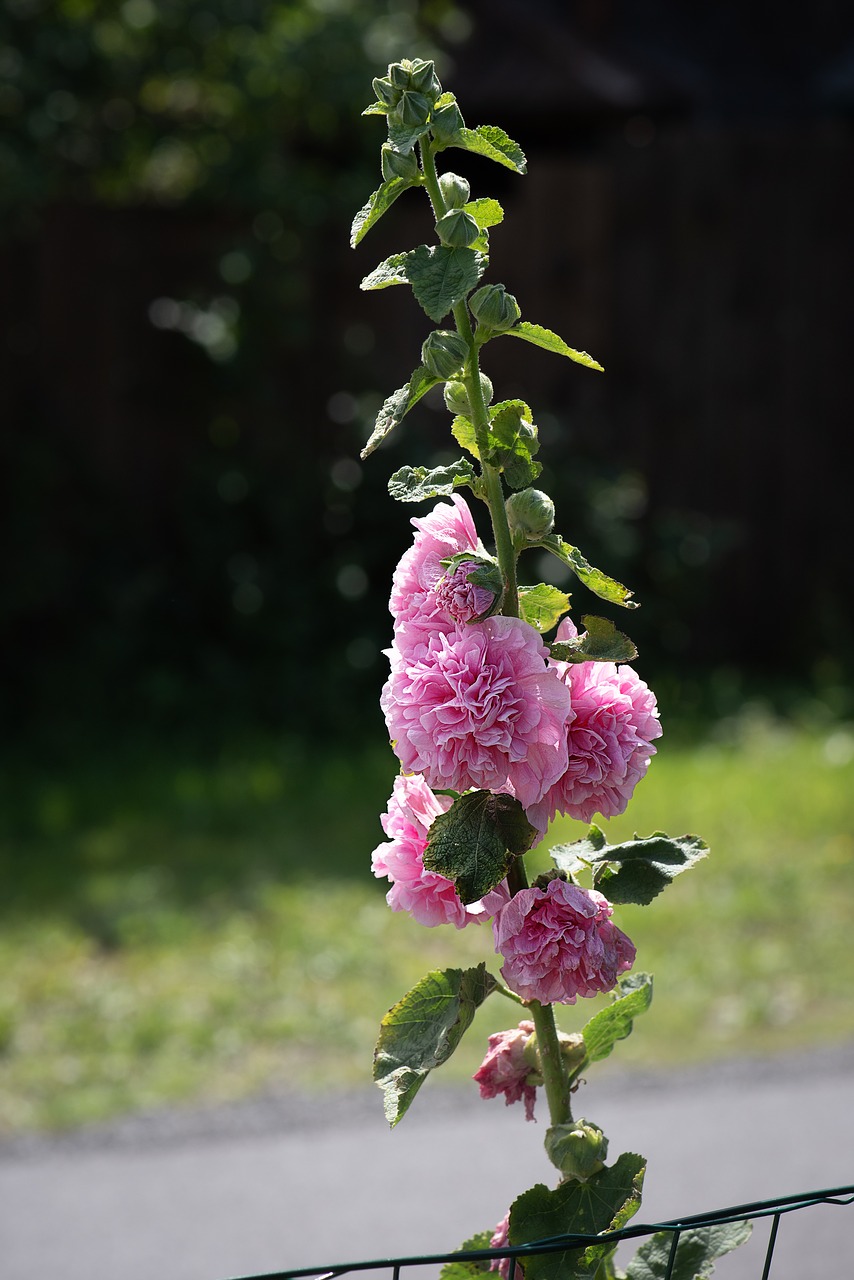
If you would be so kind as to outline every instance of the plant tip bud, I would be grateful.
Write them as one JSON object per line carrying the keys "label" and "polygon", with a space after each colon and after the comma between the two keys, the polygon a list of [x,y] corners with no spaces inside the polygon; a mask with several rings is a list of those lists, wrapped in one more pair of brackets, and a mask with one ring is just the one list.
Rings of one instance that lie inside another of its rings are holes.
{"label": "plant tip bud", "polygon": [[454,330],[433,330],[422,345],[422,362],[429,372],[438,378],[447,379],[460,372],[469,354],[468,344]]}

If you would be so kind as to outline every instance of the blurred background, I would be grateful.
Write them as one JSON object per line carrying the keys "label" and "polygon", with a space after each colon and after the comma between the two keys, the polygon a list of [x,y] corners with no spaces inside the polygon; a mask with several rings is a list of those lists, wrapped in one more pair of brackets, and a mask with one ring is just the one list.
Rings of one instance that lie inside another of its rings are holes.
{"label": "blurred background", "polygon": [[[854,390],[849,299],[854,291],[854,20],[842,4],[760,6],[541,0],[51,0],[6,0],[0,22],[0,395],[4,541],[2,902],[6,928],[0,956],[0,1123],[8,1128],[70,1124],[181,1098],[222,1098],[288,1083],[360,1080],[379,1014],[446,944],[390,916],[367,868],[395,768],[377,702],[390,632],[388,585],[415,512],[387,497],[387,476],[403,463],[437,463],[450,451],[446,411],[432,394],[364,465],[358,456],[382,399],[409,378],[430,323],[405,289],[362,295],[358,282],[383,256],[431,237],[429,210],[419,192],[403,198],[354,253],[348,246],[350,219],[378,183],[383,120],[360,117],[374,78],[399,56],[432,57],[470,125],[500,124],[529,156],[525,179],[458,151],[442,159],[504,205],[508,221],[492,232],[490,274],[518,297],[524,318],[550,327],[606,365],[603,377],[521,344],[496,344],[483,357],[500,399],[522,394],[533,408],[560,533],[633,590],[644,608],[623,618],[663,710],[662,797],[647,825],[675,827],[670,810],[691,795],[713,824],[729,797],[724,836],[733,869],[743,866],[746,823],[766,849],[773,895],[745,885],[744,919],[776,901],[716,1005],[704,1000],[702,964],[667,1043],[678,1054],[778,1047],[807,1008],[823,1020],[802,1034],[854,1034],[837,953],[808,980],[791,955],[791,910],[851,877],[852,708],[850,556],[854,527],[847,446]],[[747,946],[729,882],[721,881],[720,913]],[[846,893],[836,899],[839,946],[852,918]],[[530,568],[561,584],[557,562]],[[745,964],[760,984],[745,1005]]]}

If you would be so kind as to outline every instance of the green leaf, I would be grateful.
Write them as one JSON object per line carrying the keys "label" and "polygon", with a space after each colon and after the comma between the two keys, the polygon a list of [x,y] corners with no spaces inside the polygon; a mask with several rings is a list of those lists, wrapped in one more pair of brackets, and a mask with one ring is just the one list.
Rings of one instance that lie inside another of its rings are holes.
{"label": "green leaf", "polygon": [[672,1270],[668,1270],[672,1245],[672,1232],[666,1231],[658,1232],[642,1244],[628,1265],[626,1280],[705,1280],[713,1274],[715,1261],[747,1241],[753,1228],[747,1220],[709,1226],[688,1228],[681,1232]]}
{"label": "green leaf", "polygon": [[523,619],[541,633],[551,630],[570,608],[570,596],[552,585],[540,583],[535,586],[524,586],[519,588],[519,598],[520,612]]}
{"label": "green leaf", "polygon": [[478,790],[462,795],[445,814],[437,816],[431,824],[423,859],[423,867],[454,881],[460,900],[467,904],[477,901],[504,879],[515,857],[528,851],[539,834],[529,822],[519,801],[507,795]]}
{"label": "green leaf", "polygon": [[499,202],[491,198],[478,198],[467,203],[463,207],[475,220],[479,228],[484,229],[500,224],[504,218],[504,211]]}
{"label": "green leaf", "polygon": [[[528,1244],[566,1234],[598,1234],[620,1229],[636,1213],[639,1206],[646,1163],[643,1156],[624,1152],[612,1166],[604,1168],[584,1182],[573,1180],[563,1183],[552,1192],[541,1183],[521,1195],[510,1207],[509,1242],[514,1245]],[[616,1243],[604,1243],[529,1256],[524,1259],[525,1280],[590,1280],[597,1275],[603,1259],[615,1251]]]}
{"label": "green leaf", "polygon": [[633,1020],[648,1009],[652,1001],[653,980],[651,975],[639,972],[623,976],[618,983],[618,991],[611,1003],[592,1017],[582,1030],[586,1055],[573,1075],[577,1075],[590,1063],[601,1060],[609,1056],[616,1042],[627,1037],[633,1029]]}
{"label": "green leaf", "polygon": [[604,372],[604,367],[587,353],[570,347],[555,333],[541,326],[526,322],[522,322],[503,332],[507,335],[521,338],[548,351],[568,357],[575,362],[597,371]]}
{"label": "green leaf", "polygon": [[468,248],[421,245],[407,255],[406,276],[419,303],[431,319],[438,323],[445,317],[455,304],[461,300],[473,289],[486,267],[488,260],[485,255]]}
{"label": "green leaf", "polygon": [[364,291],[379,290],[393,285],[404,284],[408,283],[407,266],[408,253],[399,253],[391,256],[379,264],[375,269],[361,280],[360,289]]}
{"label": "green leaf", "polygon": [[395,148],[405,154],[412,150],[415,143],[429,131],[430,127],[429,123],[410,125],[394,120],[389,114],[388,138]]}
{"label": "green leaf", "polygon": [[503,471],[508,485],[515,490],[529,486],[542,470],[541,465],[533,459],[539,448],[539,442],[529,406],[520,399],[502,402],[490,409],[489,431],[488,435],[490,447],[485,459],[489,464]]}
{"label": "green leaf", "polygon": [[459,444],[476,458],[479,459],[479,454],[474,424],[469,419],[462,415],[457,415],[453,420],[451,429],[452,434]]}
{"label": "green leaf", "polygon": [[364,109],[361,113],[363,116],[378,115],[386,116],[389,112],[389,107],[384,103],[380,101],[376,101]]}
{"label": "green leaf", "polygon": [[462,459],[448,466],[429,469],[422,467],[403,466],[389,478],[388,487],[390,495],[398,501],[413,502],[443,496],[450,496],[457,487],[468,486],[474,489],[480,484],[470,461]]}
{"label": "green leaf", "polygon": [[551,657],[555,660],[578,664],[589,661],[605,661],[613,663],[621,663],[630,661],[637,657],[637,648],[627,636],[617,630],[610,620],[586,614],[581,620],[587,631],[567,640],[553,642],[550,646]]}
{"label": "green leaf", "polygon": [[[396,177],[385,182],[371,195],[366,203],[352,221],[350,246],[355,248],[367,232],[380,218],[404,191],[419,183],[400,177]],[[402,257],[406,255],[395,255]]]}
{"label": "green leaf", "polygon": [[394,427],[398,425],[408,411],[421,399],[424,394],[441,381],[421,365],[414,372],[408,382],[388,397],[378,413],[372,433],[360,455],[363,459],[370,455]]}
{"label": "green leaf", "polygon": [[425,975],[383,1018],[374,1055],[373,1078],[383,1092],[385,1117],[393,1128],[402,1118],[430,1071],[445,1062],[453,1053],[473,1018],[476,1010],[496,987],[496,981],[481,962],[476,968],[437,970]]}
{"label": "green leaf", "polygon": [[565,541],[558,535],[553,534],[545,538],[538,544],[549,551],[565,564],[569,566],[588,589],[601,598],[629,609],[637,608],[639,603],[631,600],[633,592],[617,581],[590,565],[578,549]]}
{"label": "green leaf", "polygon": [[[442,1268],[439,1274],[439,1280],[469,1280],[473,1277],[482,1275],[484,1272],[489,1273],[490,1263],[488,1259],[464,1260],[448,1262]],[[477,1251],[490,1248],[494,1230],[487,1229],[464,1242],[459,1249],[462,1254],[471,1251]]]}
{"label": "green leaf", "polygon": [[659,832],[615,845],[608,845],[600,829],[594,823],[584,839],[555,847],[549,852],[557,867],[572,875],[571,869],[580,863],[594,866],[594,882],[612,903],[646,905],[667,887],[676,876],[689,869],[708,855],[708,846],[699,836],[689,835],[673,838]]}
{"label": "green leaf", "polygon": [[526,158],[521,148],[500,127],[484,125],[473,130],[463,127],[443,143],[441,149],[447,146],[454,146],[488,158],[520,174],[526,174]]}

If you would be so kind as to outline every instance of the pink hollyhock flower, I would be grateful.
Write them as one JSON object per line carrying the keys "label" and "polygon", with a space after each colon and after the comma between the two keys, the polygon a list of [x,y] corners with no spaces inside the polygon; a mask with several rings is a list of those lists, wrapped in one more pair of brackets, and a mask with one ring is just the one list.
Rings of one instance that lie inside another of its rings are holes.
{"label": "pink hollyhock flower", "polygon": [[484,553],[468,505],[460,495],[452,495],[452,504],[438,503],[427,516],[414,518],[411,522],[417,530],[413,545],[404,554],[395,569],[389,605],[397,629],[404,624],[414,624],[416,630],[443,630],[454,626],[455,618],[437,598],[436,588],[446,571],[441,562],[465,551]]}
{"label": "pink hollyhock flower", "polygon": [[513,793],[525,808],[538,802],[567,769],[566,719],[570,713],[570,693],[555,671],[546,665],[547,650],[535,629],[519,619],[498,616],[435,634],[407,649],[394,645],[389,652],[392,670],[380,697],[390,737],[406,772],[423,774],[430,787],[463,791],[474,788]]}
{"label": "pink hollyhock flower", "polygon": [[535,1031],[534,1023],[530,1021],[521,1021],[516,1029],[500,1032],[489,1036],[489,1048],[483,1062],[472,1078],[478,1083],[481,1098],[490,1099],[504,1093],[506,1106],[523,1099],[525,1104],[526,1120],[533,1120],[536,1095],[536,1085],[528,1082],[531,1077],[539,1083],[543,1082],[526,1058],[525,1050]]}
{"label": "pink hollyhock flower", "polygon": [[[569,663],[553,662],[554,669],[570,691],[573,715],[568,724],[568,766],[566,772],[528,813],[529,820],[543,832],[557,812],[588,822],[598,813],[607,818],[623,813],[638,781],[643,777],[656,750],[651,742],[662,734],[655,695],[629,666],[602,662]],[[557,631],[557,640],[573,638],[578,633],[570,619],[564,619]]]}
{"label": "pink hollyhock flower", "polygon": [[509,900],[509,892],[503,883],[479,901],[466,906],[462,903],[451,880],[423,868],[423,856],[429,828],[436,816],[447,811],[452,802],[450,797],[435,796],[420,776],[397,776],[386,812],[380,821],[389,840],[375,848],[372,857],[372,869],[375,876],[388,878],[392,885],[386,900],[394,911],[406,911],[419,923],[428,927],[449,923],[461,928],[473,922],[483,923]]}
{"label": "pink hollyhock flower", "polygon": [[[490,1248],[503,1248],[509,1244],[509,1211],[497,1226],[493,1235],[490,1240]],[[511,1266],[514,1262],[512,1258],[506,1257],[493,1260],[490,1264],[490,1271],[497,1272],[506,1280],[510,1280]],[[524,1280],[524,1273],[519,1263],[515,1262],[513,1268],[513,1280]]]}
{"label": "pink hollyhock flower", "polygon": [[496,951],[505,957],[501,972],[509,986],[525,1000],[536,999],[543,1003],[574,1003],[577,996],[588,997],[612,990],[620,974],[631,968],[635,957],[635,947],[629,938],[611,922],[612,907],[601,893],[555,878],[543,889],[534,887],[517,892],[495,917],[493,924]]}
{"label": "pink hollyhock flower", "polygon": [[447,571],[436,584],[435,593],[437,609],[457,622],[466,623],[474,621],[486,615],[496,602],[496,593],[486,588],[468,580],[469,575],[481,567],[477,561],[462,561],[452,570]]}

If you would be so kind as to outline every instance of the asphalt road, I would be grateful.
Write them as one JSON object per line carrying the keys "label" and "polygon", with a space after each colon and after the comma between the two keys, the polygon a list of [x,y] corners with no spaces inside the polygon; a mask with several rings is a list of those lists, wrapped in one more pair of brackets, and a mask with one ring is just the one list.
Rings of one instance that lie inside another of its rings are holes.
{"label": "asphalt road", "polygon": [[[443,1089],[436,1075],[393,1133],[385,1126],[378,1092],[331,1098],[274,1098],[211,1111],[161,1113],[63,1138],[0,1143],[0,1277],[5,1280],[216,1280],[293,1268],[446,1251],[499,1220],[516,1194],[537,1182],[554,1183],[540,1144],[546,1123],[526,1124],[522,1107],[479,1101],[476,1090]],[[610,1137],[612,1157],[624,1150],[643,1152],[650,1162],[639,1221],[649,1222],[766,1198],[854,1184],[854,1050],[854,1046],[769,1062],[742,1062],[670,1076],[598,1076],[576,1096],[575,1112],[598,1122]],[[854,1279],[854,1207],[824,1206],[788,1215],[781,1224],[770,1280]],[[769,1223],[757,1223],[751,1242],[718,1264],[719,1280],[761,1280]],[[404,1280],[424,1280],[434,1269],[404,1270]]]}

